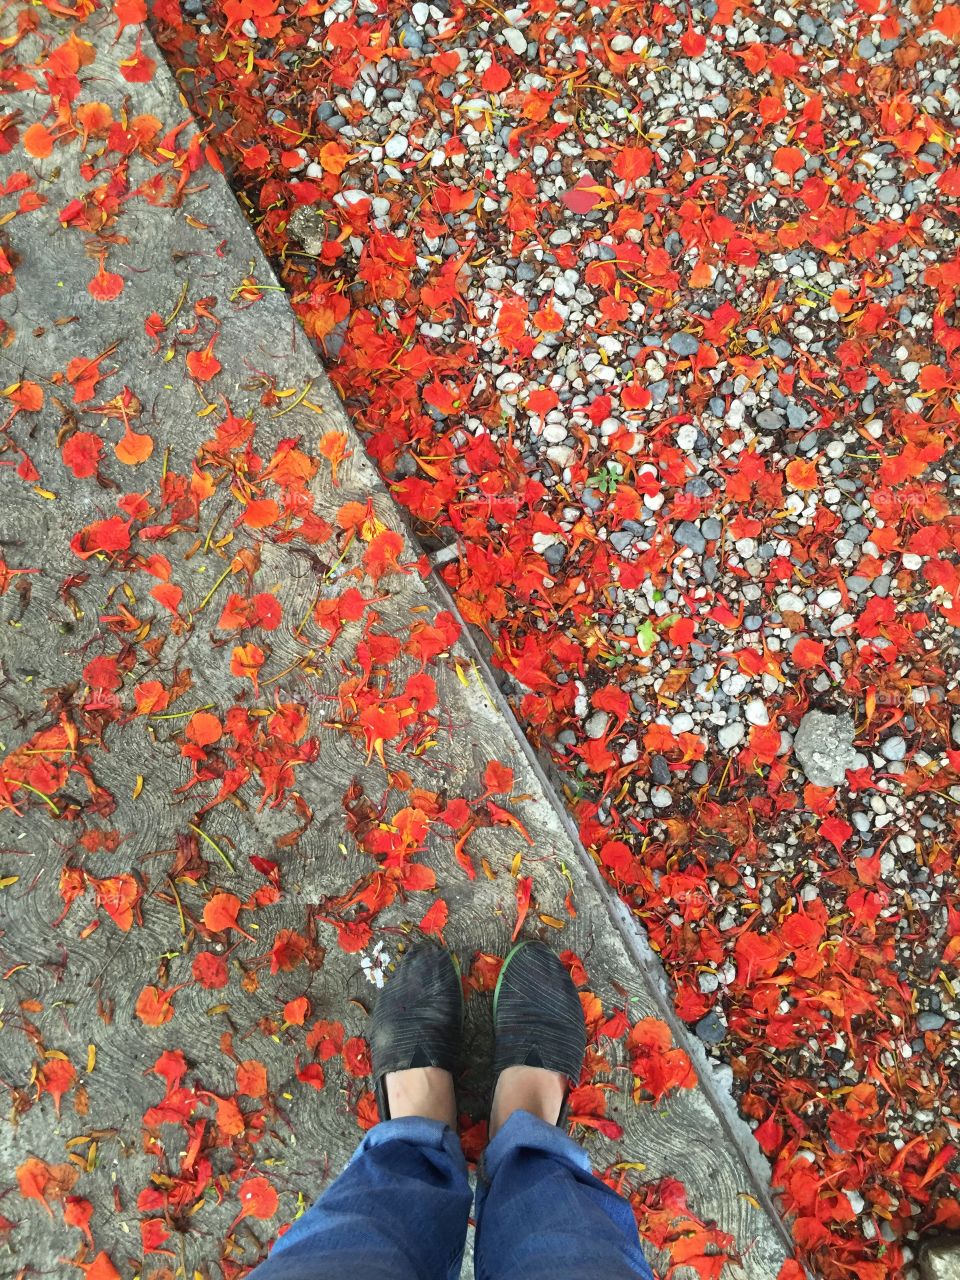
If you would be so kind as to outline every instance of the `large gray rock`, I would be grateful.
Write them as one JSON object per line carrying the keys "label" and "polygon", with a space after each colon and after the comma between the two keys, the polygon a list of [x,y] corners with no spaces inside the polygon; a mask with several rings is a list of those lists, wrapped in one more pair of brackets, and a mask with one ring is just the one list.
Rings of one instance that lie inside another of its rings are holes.
{"label": "large gray rock", "polygon": [[960,1280],[960,1235],[943,1235],[929,1239],[922,1244],[919,1251],[920,1275],[922,1280]]}
{"label": "large gray rock", "polygon": [[853,743],[854,725],[852,717],[846,713],[834,714],[811,710],[801,720],[794,743],[795,755],[808,780],[818,786],[827,787],[839,785],[844,782],[846,770],[853,767],[856,753]]}

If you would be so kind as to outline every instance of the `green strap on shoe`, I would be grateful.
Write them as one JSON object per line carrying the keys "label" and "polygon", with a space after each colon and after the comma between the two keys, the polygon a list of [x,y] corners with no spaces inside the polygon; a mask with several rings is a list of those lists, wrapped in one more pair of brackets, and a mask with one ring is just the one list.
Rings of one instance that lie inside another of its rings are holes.
{"label": "green strap on shoe", "polygon": [[504,961],[494,994],[495,1053],[494,1058],[494,1078],[508,1067],[525,1065],[539,1067],[562,1074],[575,1086],[579,1081],[586,1048],[585,1019],[576,987],[557,955],[541,942],[523,942],[514,947]]}

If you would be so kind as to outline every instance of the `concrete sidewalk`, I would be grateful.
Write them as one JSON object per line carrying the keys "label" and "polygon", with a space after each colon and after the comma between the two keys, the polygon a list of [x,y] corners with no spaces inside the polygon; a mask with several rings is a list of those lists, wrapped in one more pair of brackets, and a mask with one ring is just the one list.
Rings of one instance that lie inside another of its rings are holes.
{"label": "concrete sidewalk", "polygon": [[[0,521],[2,635],[0,877],[19,877],[0,893],[5,1071],[18,1122],[1,1129],[5,1188],[29,1157],[70,1166],[46,1184],[52,1216],[40,1205],[6,1200],[15,1265],[70,1276],[66,1255],[87,1263],[103,1250],[125,1278],[143,1266],[144,1242],[159,1249],[151,1264],[229,1277],[328,1183],[355,1148],[366,1106],[362,1068],[331,1051],[320,1092],[306,1035],[317,1020],[343,1021],[347,1036],[360,1036],[374,991],[365,972],[379,943],[392,958],[439,896],[450,909],[443,935],[468,970],[475,952],[504,955],[517,920],[517,890],[532,879],[524,932],[579,955],[606,1018],[664,1018],[703,1072],[704,1056],[671,1017],[653,956],[581,847],[468,636],[449,642],[458,625],[373,469],[222,176],[206,162],[173,81],[147,32],[96,17],[81,27],[35,9],[40,27],[13,50],[22,68],[53,57],[55,106],[66,94],[68,111],[25,139],[51,106],[42,72],[6,100],[20,114],[21,143],[0,158],[0,177],[11,182],[0,211],[19,210],[0,232],[15,283],[2,299],[4,412]],[[589,1124],[576,1130],[600,1170],[621,1162],[628,1185],[678,1178],[692,1214],[732,1235],[742,1260],[722,1274],[771,1280],[785,1255],[786,1234],[770,1212],[764,1164],[714,1079],[668,1093],[659,1105],[633,1104],[626,1034],[601,1039],[608,1115],[624,1132],[614,1141]],[[163,1050],[183,1052],[196,1105],[143,1119],[164,1098],[165,1080],[151,1069]],[[235,1223],[238,1184],[262,1174],[281,1196],[276,1214]],[[67,1193],[92,1203],[92,1247],[61,1221],[57,1177]],[[489,998],[478,992],[468,1002],[468,1050],[480,1053],[489,1040]],[[266,1067],[269,1096],[236,1089],[237,1061]],[[223,989],[194,980],[198,953],[228,960]],[[240,934],[209,909],[219,892],[241,900]],[[465,1108],[482,1116],[485,1080],[476,1072],[465,1079]],[[387,866],[389,845],[398,865],[430,868],[398,891]],[[496,760],[513,774],[485,798],[484,770]],[[287,1001],[309,999],[305,1027],[294,1023]],[[469,828],[459,862],[453,844]]]}

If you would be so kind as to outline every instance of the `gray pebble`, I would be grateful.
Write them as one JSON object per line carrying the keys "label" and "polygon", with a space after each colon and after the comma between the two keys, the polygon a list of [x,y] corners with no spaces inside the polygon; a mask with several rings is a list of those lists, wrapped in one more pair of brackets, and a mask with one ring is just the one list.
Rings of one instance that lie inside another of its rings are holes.
{"label": "gray pebble", "polygon": [[660,785],[669,785],[672,779],[671,771],[668,763],[662,755],[657,754],[652,757],[651,764],[651,775],[654,781]]}
{"label": "gray pebble", "polygon": [[691,334],[684,332],[678,332],[670,336],[669,343],[670,350],[680,357],[691,357],[698,352],[700,344],[698,339]]}
{"label": "gray pebble", "polygon": [[868,59],[873,58],[876,53],[876,47],[871,39],[865,37],[860,40],[857,46],[857,53],[861,58]]}
{"label": "gray pebble", "polygon": [[834,714],[814,710],[806,713],[800,722],[794,744],[794,752],[807,779],[819,787],[840,786],[845,780],[846,769],[854,767],[856,753],[853,745],[854,725],[852,717],[846,713]]}
{"label": "gray pebble", "polygon": [[585,722],[584,727],[587,736],[595,740],[602,738],[606,730],[609,718],[606,712],[598,710],[592,713]]}
{"label": "gray pebble", "polygon": [[885,740],[881,745],[880,750],[885,759],[889,761],[899,761],[904,758],[906,751],[906,741],[902,736],[896,735]]}
{"label": "gray pebble", "polygon": [[722,525],[720,520],[714,517],[709,517],[701,521],[700,530],[704,538],[711,541],[717,540],[722,535]]}
{"label": "gray pebble", "polygon": [[420,50],[423,45],[423,37],[415,23],[408,21],[401,23],[398,27],[398,31],[400,38],[402,46],[415,52]]}
{"label": "gray pebble", "polygon": [[610,535],[609,540],[611,544],[620,554],[624,553],[633,541],[634,535],[628,530],[618,530]]}
{"label": "gray pebble", "polygon": [[771,408],[767,408],[756,415],[756,425],[764,430],[778,430],[782,424],[782,416],[778,410]]}
{"label": "gray pebble", "polygon": [[688,521],[683,521],[676,527],[673,534],[674,540],[678,545],[689,548],[696,554],[700,554],[705,550],[706,542],[704,535],[696,525]]}
{"label": "gray pebble", "polygon": [[859,575],[852,575],[846,579],[846,585],[849,590],[855,594],[860,594],[868,589],[870,585],[869,580]]}
{"label": "gray pebble", "polygon": [[806,425],[808,417],[806,409],[791,399],[787,404],[786,408],[788,424],[792,429],[798,429]]}
{"label": "gray pebble", "polygon": [[704,1043],[713,1045],[720,1044],[726,1036],[726,1027],[715,1011],[711,1010],[695,1025],[695,1034]]}
{"label": "gray pebble", "polygon": [[923,1032],[940,1030],[945,1024],[946,1019],[940,1014],[930,1011],[922,1011],[917,1018],[917,1029]]}
{"label": "gray pebble", "polygon": [[703,761],[699,761],[693,767],[691,771],[691,776],[694,783],[699,786],[705,785],[709,778],[709,771],[707,766]]}

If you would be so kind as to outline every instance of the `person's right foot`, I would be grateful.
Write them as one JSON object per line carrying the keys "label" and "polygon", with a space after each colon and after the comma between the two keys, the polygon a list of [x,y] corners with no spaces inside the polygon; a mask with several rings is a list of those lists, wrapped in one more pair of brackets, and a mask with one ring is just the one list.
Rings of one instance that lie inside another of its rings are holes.
{"label": "person's right foot", "polygon": [[456,1128],[456,1116],[453,1077],[459,1055],[462,1023],[462,989],[459,970],[450,952],[429,944],[414,947],[407,953],[377,999],[371,1019],[370,1045],[377,1102],[381,1120],[414,1116],[436,1119]]}
{"label": "person's right foot", "polygon": [[494,1072],[496,1083],[490,1119],[491,1138],[514,1111],[525,1110],[555,1125],[560,1120],[569,1086],[579,1081],[586,1045],[585,1020],[576,988],[559,958],[541,942],[526,942],[514,947],[504,961],[494,996],[495,1055]]}
{"label": "person's right foot", "polygon": [[457,1112],[453,1077],[449,1072],[437,1067],[430,1066],[398,1070],[384,1075],[384,1082],[390,1118],[421,1117],[440,1121],[453,1129],[457,1128]]}

